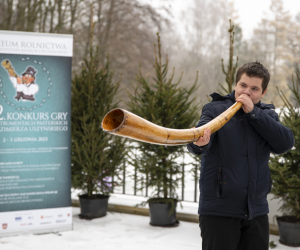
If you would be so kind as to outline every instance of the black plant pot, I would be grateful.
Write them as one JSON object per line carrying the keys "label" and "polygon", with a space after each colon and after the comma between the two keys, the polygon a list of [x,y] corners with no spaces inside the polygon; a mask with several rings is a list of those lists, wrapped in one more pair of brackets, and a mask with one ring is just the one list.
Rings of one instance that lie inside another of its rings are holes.
{"label": "black plant pot", "polygon": [[[160,199],[155,198],[153,199],[149,199],[149,206],[150,220],[150,224],[154,226],[161,226],[165,227],[174,226],[178,225],[178,221],[176,221],[176,212],[177,200],[173,199],[171,200],[174,200],[174,208],[171,215],[169,217],[170,210],[172,206],[170,203],[166,203],[162,201],[157,201]],[[151,202],[151,200],[155,200],[155,202]],[[162,199],[160,200],[164,200],[166,199]]]}
{"label": "black plant pot", "polygon": [[107,213],[108,201],[109,197],[110,196],[97,194],[98,195],[93,195],[91,198],[86,195],[80,195],[79,197],[81,213],[79,216],[82,218],[89,219],[97,218],[105,216]]}
{"label": "black plant pot", "polygon": [[281,217],[277,217],[277,221],[279,230],[280,240],[279,238],[280,243],[285,244],[283,245],[291,246],[295,247],[300,246],[300,222],[297,223],[296,217],[287,216],[283,216]]}

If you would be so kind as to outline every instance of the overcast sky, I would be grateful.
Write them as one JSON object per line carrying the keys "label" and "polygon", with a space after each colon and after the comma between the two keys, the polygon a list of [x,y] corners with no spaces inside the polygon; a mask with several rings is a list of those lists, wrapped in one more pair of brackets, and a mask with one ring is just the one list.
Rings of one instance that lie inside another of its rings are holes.
{"label": "overcast sky", "polygon": [[[245,39],[251,36],[253,29],[257,27],[260,21],[264,16],[270,12],[270,8],[271,0],[234,0],[235,8],[238,13],[240,25],[242,27]],[[285,10],[289,11],[294,18],[300,11],[300,0],[283,0]]]}
{"label": "overcast sky", "polygon": [[[239,17],[238,21],[243,30],[243,34],[246,39],[251,37],[253,29],[257,27],[262,18],[270,12],[270,8],[271,0],[233,0],[236,9]],[[189,5],[193,3],[194,0],[172,0],[167,3],[172,5],[173,13],[175,17],[177,23],[179,23],[178,27],[183,28],[184,26],[180,27],[181,18],[181,14],[182,10],[186,10]],[[285,10],[288,10],[294,18],[300,11],[300,0],[283,0]],[[150,0],[155,6],[161,4],[161,0]]]}

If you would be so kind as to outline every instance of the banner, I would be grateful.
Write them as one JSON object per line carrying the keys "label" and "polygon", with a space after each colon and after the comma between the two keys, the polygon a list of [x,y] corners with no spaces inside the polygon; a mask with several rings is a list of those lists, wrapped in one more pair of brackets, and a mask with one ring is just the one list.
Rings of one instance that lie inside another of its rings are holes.
{"label": "banner", "polygon": [[[40,228],[44,233],[48,227],[52,231],[60,228],[71,229],[72,225],[70,188],[71,190],[71,132],[70,128],[71,120],[71,74],[73,43],[72,35],[43,34],[35,33],[0,31],[0,171],[0,236],[11,232],[15,233],[19,231],[29,231],[34,228],[34,232]],[[43,216],[44,212],[50,217],[46,224]]]}

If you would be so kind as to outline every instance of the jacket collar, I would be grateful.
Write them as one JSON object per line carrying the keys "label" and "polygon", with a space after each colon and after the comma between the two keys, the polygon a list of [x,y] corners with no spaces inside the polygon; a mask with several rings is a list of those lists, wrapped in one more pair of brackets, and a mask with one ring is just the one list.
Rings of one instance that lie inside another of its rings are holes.
{"label": "jacket collar", "polygon": [[[235,91],[231,92],[231,93],[224,96],[223,96],[219,94],[214,92],[214,93],[209,96],[211,96],[213,100],[211,101],[223,100],[230,99],[233,103],[237,102],[235,100]],[[255,106],[262,109],[275,109],[275,106],[272,104],[268,104],[262,103],[260,100]]]}

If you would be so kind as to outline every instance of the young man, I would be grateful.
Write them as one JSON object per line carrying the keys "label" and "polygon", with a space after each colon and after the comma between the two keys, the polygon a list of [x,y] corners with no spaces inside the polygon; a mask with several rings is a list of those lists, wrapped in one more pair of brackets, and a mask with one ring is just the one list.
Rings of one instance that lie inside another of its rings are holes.
{"label": "young man", "polygon": [[211,95],[213,102],[206,104],[203,108],[201,117],[197,127],[204,125],[226,110],[237,101],[243,103],[242,108],[219,130],[211,135],[210,130],[206,129],[204,135],[197,141],[186,146],[191,153],[198,155],[202,154],[201,163],[199,212],[199,224],[201,232],[203,250],[244,250],[248,249],[263,250],[269,249],[269,231],[267,195],[270,191],[272,182],[268,164],[270,153],[280,154],[292,148],[294,144],[294,137],[292,131],[280,124],[278,116],[273,105],[265,104],[260,101],[266,93],[270,77],[267,69],[260,62],[245,63],[237,70],[235,90],[225,97],[215,93]]}

